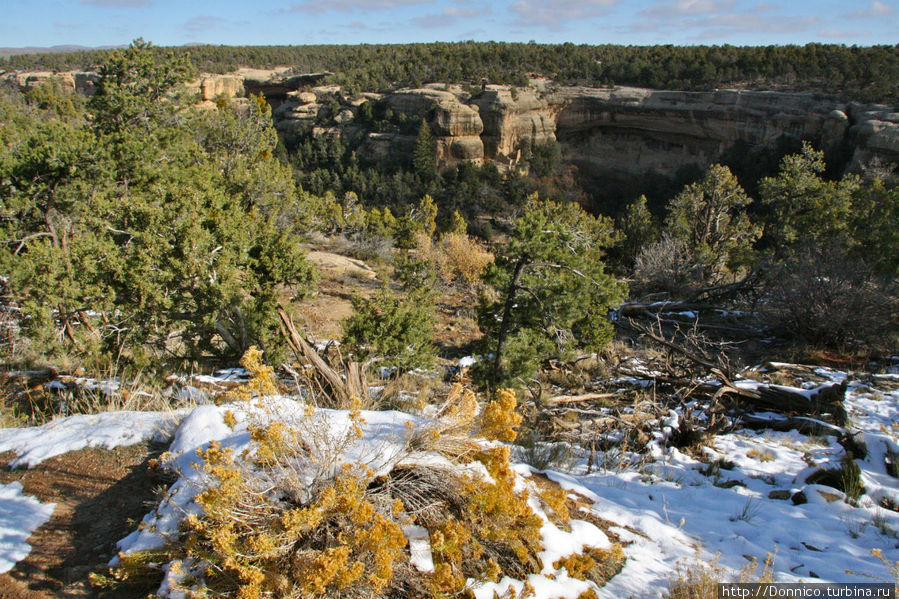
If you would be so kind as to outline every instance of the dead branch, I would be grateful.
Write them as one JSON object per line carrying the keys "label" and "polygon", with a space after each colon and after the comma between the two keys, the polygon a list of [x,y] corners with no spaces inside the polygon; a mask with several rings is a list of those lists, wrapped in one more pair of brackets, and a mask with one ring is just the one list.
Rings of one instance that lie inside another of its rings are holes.
{"label": "dead branch", "polygon": [[546,399],[545,403],[552,405],[564,404],[582,402],[609,399],[616,397],[617,393],[587,393],[587,394],[568,396],[564,395],[556,396]]}
{"label": "dead branch", "polygon": [[841,383],[824,384],[811,391],[804,393],[789,387],[762,384],[752,389],[738,387],[729,382],[723,385],[715,395],[715,401],[726,395],[736,395],[752,407],[776,412],[820,416],[828,413],[837,426],[845,424],[847,415],[843,403],[847,386],[846,380]]}
{"label": "dead branch", "polygon": [[327,363],[303,337],[297,331],[291,319],[283,309],[279,309],[281,329],[289,346],[299,361],[310,364],[319,376],[324,379],[325,385],[320,384],[323,391],[330,391],[330,395],[337,405],[348,406],[353,398],[361,400],[366,399],[368,387],[364,373],[364,369],[355,361],[350,361],[345,363],[341,360],[345,374],[345,378]]}

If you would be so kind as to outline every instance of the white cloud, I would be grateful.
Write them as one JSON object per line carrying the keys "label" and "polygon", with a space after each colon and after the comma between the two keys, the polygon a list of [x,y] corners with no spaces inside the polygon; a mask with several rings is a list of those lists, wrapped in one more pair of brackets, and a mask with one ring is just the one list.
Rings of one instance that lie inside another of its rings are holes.
{"label": "white cloud", "polygon": [[619,0],[517,0],[510,5],[510,10],[517,14],[517,25],[536,25],[545,26],[551,29],[560,29],[565,22],[592,18],[602,14],[615,5],[619,4]]}
{"label": "white cloud", "polygon": [[830,38],[843,40],[870,35],[870,32],[866,31],[838,30],[840,29],[826,29],[818,31],[818,35],[825,38]]}
{"label": "white cloud", "polygon": [[806,31],[820,24],[820,18],[812,16],[790,16],[779,13],[781,7],[768,3],[759,3],[747,10],[739,11],[735,10],[736,3],[732,0],[677,0],[658,4],[639,13],[643,19],[630,23],[626,31],[634,33],[668,31],[677,31],[686,35],[690,35],[690,39],[703,41],[717,39],[725,39],[736,34],[755,33],[780,33]]}
{"label": "white cloud", "polygon": [[853,12],[846,16],[852,18],[874,18],[887,16],[893,14],[895,11],[894,7],[878,0],[875,0],[870,3],[866,9]]}
{"label": "white cloud", "polygon": [[320,13],[327,12],[347,12],[370,11],[425,4],[432,4],[435,0],[331,0],[324,2],[317,0],[305,0],[297,4],[293,4],[289,9],[290,12]]}
{"label": "white cloud", "polygon": [[413,18],[412,22],[417,26],[425,28],[439,28],[455,24],[458,20],[483,18],[492,13],[491,8],[486,5],[480,6],[470,2],[458,2],[454,5],[444,7],[440,13]]}
{"label": "white cloud", "polygon": [[735,4],[735,0],[677,0],[672,2],[666,2],[649,8],[641,12],[640,14],[647,17],[665,19],[680,16],[693,16],[714,13],[732,9]]}

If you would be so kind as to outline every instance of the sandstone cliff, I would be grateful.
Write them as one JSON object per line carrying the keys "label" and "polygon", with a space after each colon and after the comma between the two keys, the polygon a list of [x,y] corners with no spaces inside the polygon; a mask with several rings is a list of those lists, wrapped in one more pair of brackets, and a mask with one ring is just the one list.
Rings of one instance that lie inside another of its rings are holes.
{"label": "sandstone cliff", "polygon": [[[726,90],[683,92],[620,87],[612,89],[555,86],[543,81],[523,90],[490,84],[473,97],[459,86],[432,84],[420,89],[405,89],[386,94],[369,93],[348,97],[338,86],[316,85],[331,73],[292,74],[287,68],[269,70],[245,69],[226,75],[204,75],[187,86],[206,104],[222,95],[231,98],[261,93],[271,102],[276,129],[289,141],[306,134],[341,136],[365,160],[401,159],[415,143],[410,131],[378,131],[360,114],[365,102],[410,120],[427,119],[437,139],[438,159],[444,166],[466,161],[481,163],[488,161],[507,167],[520,162],[522,146],[558,140],[566,159],[595,174],[614,173],[620,176],[637,176],[650,172],[670,177],[686,165],[702,167],[719,160],[735,147],[754,149],[775,146],[781,139],[808,140],[835,155],[848,157],[845,168],[854,173],[876,168],[882,173],[899,165],[899,112],[890,107],[847,103],[810,94]],[[26,91],[55,76],[66,87],[91,95],[96,73],[5,73],[0,78]]]}
{"label": "sandstone cliff", "polygon": [[[515,165],[521,158],[521,147],[528,143],[538,144],[553,140],[560,142],[565,158],[591,173],[635,177],[649,172],[670,177],[686,165],[704,167],[719,160],[735,148],[759,149],[776,147],[782,140],[807,140],[836,156],[851,156],[845,167],[854,173],[872,168],[889,169],[899,164],[899,114],[887,107],[850,104],[810,94],[727,90],[707,92],[682,92],[621,87],[610,89],[567,87],[516,90],[501,86],[489,86],[473,97],[459,88],[433,87],[400,90],[386,95],[370,94],[364,100],[380,103],[394,113],[428,121],[437,138],[439,161],[446,166],[462,161],[493,162],[501,166]],[[408,152],[415,139],[408,134],[368,131],[358,117],[359,99],[354,105],[331,86],[327,101],[340,103],[345,110],[327,126],[315,129],[317,134],[339,134],[360,146],[359,156],[372,160],[394,159]],[[276,115],[279,131],[296,133],[311,130],[324,106],[320,87],[303,98],[289,98]]]}

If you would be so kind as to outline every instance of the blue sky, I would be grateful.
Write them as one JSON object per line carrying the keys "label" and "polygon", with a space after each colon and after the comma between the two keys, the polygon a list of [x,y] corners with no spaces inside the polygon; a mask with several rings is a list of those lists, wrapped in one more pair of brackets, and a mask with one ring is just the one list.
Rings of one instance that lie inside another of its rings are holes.
{"label": "blue sky", "polygon": [[91,46],[126,44],[139,36],[160,46],[196,43],[265,45],[269,44],[382,43],[477,40],[631,44],[732,44],[736,45],[830,43],[867,45],[899,43],[899,0],[800,0],[772,2],[761,0],[279,0],[3,0],[3,18],[0,22],[0,47],[45,46],[68,44]]}

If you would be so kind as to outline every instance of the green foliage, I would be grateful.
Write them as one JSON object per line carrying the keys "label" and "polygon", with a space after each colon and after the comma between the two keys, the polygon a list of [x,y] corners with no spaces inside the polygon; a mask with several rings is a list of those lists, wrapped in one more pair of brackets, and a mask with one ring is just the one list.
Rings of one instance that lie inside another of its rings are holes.
{"label": "green foliage", "polygon": [[196,72],[185,56],[176,57],[174,52],[169,51],[161,56],[153,56],[151,43],[138,38],[126,49],[112,52],[101,66],[95,94],[88,103],[94,118],[95,127],[104,133],[123,132],[127,130],[133,133],[135,128],[146,131],[161,123],[163,116],[176,111],[177,103],[162,101],[178,90],[177,86],[191,77]]}
{"label": "green foliage", "polygon": [[436,220],[438,209],[434,200],[430,195],[426,195],[414,206],[409,206],[404,214],[397,223],[396,236],[396,246],[405,249],[411,249],[415,247],[417,242],[416,237],[421,234],[431,240],[436,230]]}
{"label": "green foliage", "polygon": [[427,256],[423,257],[411,252],[397,252],[394,256],[393,261],[395,278],[401,283],[405,291],[410,292],[433,293],[438,282],[437,265]]}
{"label": "green foliage", "polygon": [[480,377],[492,386],[501,386],[520,377],[533,375],[540,361],[553,357],[567,357],[577,346],[589,350],[598,350],[611,340],[613,330],[606,313],[622,301],[626,293],[626,286],[605,272],[603,264],[604,251],[616,240],[611,221],[604,217],[592,217],[576,204],[560,204],[532,197],[515,223],[508,243],[497,256],[494,264],[486,271],[485,280],[496,293],[482,298],[478,320],[485,334],[483,352],[492,355],[491,359],[482,361]]}
{"label": "green foliage", "polygon": [[643,247],[657,240],[659,234],[658,225],[647,207],[647,197],[642,195],[627,206],[624,213],[616,222],[616,229],[621,233],[623,237],[616,253],[619,265],[624,268],[630,267]]}
{"label": "green foliage", "polygon": [[674,239],[683,241],[697,264],[704,266],[704,280],[712,283],[750,262],[752,245],[761,233],[750,222],[745,210],[751,201],[727,167],[716,164],[709,167],[702,179],[688,186],[670,202],[666,227]]}
{"label": "green foliage", "polygon": [[814,150],[810,144],[805,143],[801,153],[788,156],[782,160],[779,175],[762,179],[760,186],[761,201],[771,212],[765,228],[765,235],[778,252],[784,253],[801,242],[820,244],[846,242],[852,213],[853,195],[858,191],[860,183],[856,177],[848,176],[840,181],[828,181],[823,176],[825,165],[822,152]]}
{"label": "green foliage", "polygon": [[414,171],[425,180],[433,180],[437,174],[436,140],[429,126],[426,121],[422,118],[413,152],[412,163]]}
{"label": "green foliage", "polygon": [[343,342],[352,345],[362,359],[374,356],[381,357],[383,364],[405,370],[421,367],[430,367],[433,363],[436,350],[432,342],[434,323],[432,304],[427,295],[420,292],[413,292],[404,297],[397,296],[386,285],[371,299],[353,296],[354,314],[343,323],[344,333]]}
{"label": "green foliage", "polygon": [[527,147],[526,151],[530,168],[534,175],[538,177],[548,177],[554,174],[558,170],[562,163],[561,145],[552,139],[543,143]]}
{"label": "green foliage", "polygon": [[896,225],[899,221],[899,186],[888,187],[884,182],[878,179],[859,189],[855,196],[851,221],[852,253],[869,261],[880,274],[886,277],[899,277],[899,229]]}
{"label": "green foliage", "polygon": [[42,110],[50,111],[57,117],[63,119],[74,119],[80,117],[83,111],[84,97],[73,90],[64,88],[58,77],[52,77],[37,87],[25,93],[25,97],[27,102],[36,106]]}
{"label": "green foliage", "polygon": [[[294,65],[298,71],[311,72],[326,70],[337,73],[328,81],[363,91],[378,91],[427,82],[467,83],[473,93],[479,92],[481,80],[524,87],[529,83],[526,73],[543,74],[565,84],[598,86],[627,85],[686,90],[706,90],[711,88],[749,86],[838,93],[858,99],[885,102],[896,97],[899,74],[899,50],[893,44],[867,47],[819,44],[770,46],[637,46],[509,43],[467,41],[455,43],[368,45],[226,46],[216,45],[150,49],[155,57],[170,51],[191,61],[199,71],[225,73],[247,64],[266,69],[286,64]],[[89,67],[104,62],[112,51],[96,50],[67,53],[16,55],[0,61],[2,68],[26,70],[63,70]]]}
{"label": "green foliage", "polygon": [[274,311],[282,285],[302,296],[314,279],[314,271],[302,257],[293,220],[302,211],[289,169],[273,158],[277,142],[265,103],[253,103],[246,111],[227,106],[203,114],[188,109],[171,92],[187,73],[185,61],[155,62],[150,45],[139,42],[127,50],[115,53],[101,71],[97,95],[90,101],[91,120],[46,118],[34,121],[22,132],[3,131],[5,144],[0,144],[0,178],[4,199],[0,263],[8,276],[12,296],[28,315],[26,332],[39,346],[52,351],[63,338],[86,350],[101,349],[113,359],[142,345],[178,355],[196,357],[213,354],[239,355],[254,342],[276,353],[279,345]]}

